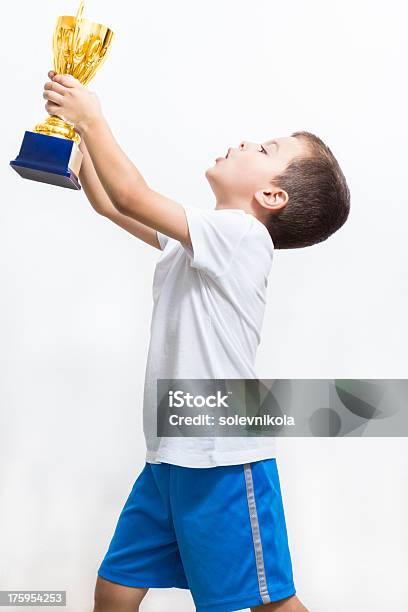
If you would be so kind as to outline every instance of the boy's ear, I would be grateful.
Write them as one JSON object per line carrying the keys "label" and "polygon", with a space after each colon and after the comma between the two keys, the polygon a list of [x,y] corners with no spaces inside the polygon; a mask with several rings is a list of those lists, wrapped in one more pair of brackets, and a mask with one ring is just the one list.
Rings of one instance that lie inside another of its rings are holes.
{"label": "boy's ear", "polygon": [[286,191],[279,189],[275,189],[273,188],[269,190],[260,190],[254,194],[255,199],[257,200],[259,204],[267,208],[277,211],[284,208],[289,200],[289,197]]}

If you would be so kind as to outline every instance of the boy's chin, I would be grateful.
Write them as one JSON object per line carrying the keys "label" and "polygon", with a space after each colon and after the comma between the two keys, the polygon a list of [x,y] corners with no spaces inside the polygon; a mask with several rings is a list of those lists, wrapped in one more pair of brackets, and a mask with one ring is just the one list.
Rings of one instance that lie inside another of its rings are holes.
{"label": "boy's chin", "polygon": [[220,182],[219,179],[221,177],[217,177],[217,170],[213,167],[209,167],[205,172],[205,176],[207,180],[210,184],[212,186]]}
{"label": "boy's chin", "polygon": [[[212,168],[210,168],[206,170],[205,175],[206,178],[215,196],[216,195],[217,197],[217,194],[219,187],[218,181],[217,181],[212,172]],[[218,190],[217,188],[218,185]]]}
{"label": "boy's chin", "polygon": [[205,176],[209,179],[212,177],[215,177],[218,173],[218,177],[219,175],[218,169],[216,164],[208,168],[207,169],[205,172]]}
{"label": "boy's chin", "polygon": [[213,174],[214,167],[209,167],[211,168],[207,168],[207,170],[205,172],[205,176],[210,183],[211,180],[211,176],[212,178]]}

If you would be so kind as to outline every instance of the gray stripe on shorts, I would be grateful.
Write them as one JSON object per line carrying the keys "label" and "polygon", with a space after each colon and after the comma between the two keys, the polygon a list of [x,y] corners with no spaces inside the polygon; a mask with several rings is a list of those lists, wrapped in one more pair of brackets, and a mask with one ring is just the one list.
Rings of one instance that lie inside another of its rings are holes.
{"label": "gray stripe on shorts", "polygon": [[246,489],[249,512],[255,555],[259,589],[263,604],[270,603],[271,601],[268,590],[266,580],[262,546],[257,511],[256,507],[254,489],[251,466],[250,462],[243,465],[246,485]]}

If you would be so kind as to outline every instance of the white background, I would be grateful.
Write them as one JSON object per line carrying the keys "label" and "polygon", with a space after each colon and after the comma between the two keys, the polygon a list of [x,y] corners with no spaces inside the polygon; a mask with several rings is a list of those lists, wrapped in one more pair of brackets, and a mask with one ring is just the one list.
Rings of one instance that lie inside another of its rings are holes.
{"label": "white background", "polygon": [[[117,34],[108,59],[90,86],[97,93],[116,138],[152,188],[177,201],[207,208],[215,205],[204,171],[243,139],[259,142],[303,129],[316,133],[331,147],[347,177],[352,196],[351,213],[346,225],[326,242],[307,249],[276,251],[268,289],[269,299],[257,364],[259,378],[408,378],[407,176],[406,3],[361,0],[255,1],[230,0],[109,2],[87,1],[85,17],[109,24]],[[67,589],[68,612],[91,612],[97,571],[130,488],[144,464],[142,396],[152,302],[151,280],[159,252],[94,213],[83,193],[21,179],[7,164],[17,156],[24,133],[47,116],[41,92],[52,64],[51,39],[57,15],[76,13],[78,1],[18,1],[3,7],[2,45],[0,260],[0,368],[0,589]],[[298,596],[312,612],[400,612],[408,608],[407,439],[399,438],[292,439],[278,439],[279,469]],[[142,611],[195,610],[189,591],[152,589],[141,606]]]}

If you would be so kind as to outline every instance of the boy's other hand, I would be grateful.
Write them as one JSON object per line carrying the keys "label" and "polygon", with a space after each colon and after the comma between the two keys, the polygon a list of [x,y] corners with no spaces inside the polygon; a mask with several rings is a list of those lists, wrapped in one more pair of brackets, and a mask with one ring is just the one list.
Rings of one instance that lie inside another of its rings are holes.
{"label": "boy's other hand", "polygon": [[51,80],[45,83],[44,88],[43,96],[47,101],[45,108],[50,115],[55,115],[73,124],[76,130],[80,133],[83,129],[102,116],[102,112],[100,104],[96,94],[83,85],[75,78],[71,75],[67,74],[56,74],[54,70],[50,70],[47,75]]}

